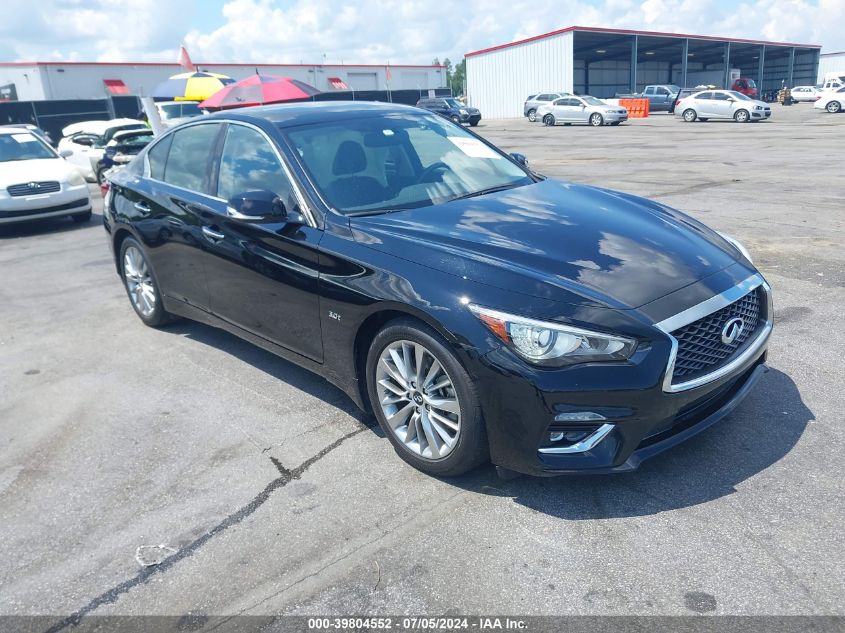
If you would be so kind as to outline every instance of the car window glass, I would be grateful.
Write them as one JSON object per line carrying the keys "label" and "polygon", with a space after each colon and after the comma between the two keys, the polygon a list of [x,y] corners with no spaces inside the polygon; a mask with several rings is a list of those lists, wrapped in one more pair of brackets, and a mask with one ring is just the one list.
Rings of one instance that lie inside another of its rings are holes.
{"label": "car window glass", "polygon": [[714,93],[714,99],[717,100],[722,101],[726,101],[730,99],[730,96],[724,93],[716,92],[718,93]]}
{"label": "car window glass", "polygon": [[157,180],[163,180],[165,167],[171,143],[174,135],[172,134],[166,136],[154,146],[150,150],[147,157],[150,168],[150,177]]}
{"label": "car window glass", "polygon": [[648,95],[655,94],[655,88],[653,87],[647,87],[644,94]]}
{"label": "car window glass", "polygon": [[705,92],[696,96],[695,98],[699,100],[708,100],[712,99],[713,92]]}
{"label": "car window glass", "polygon": [[567,105],[568,99],[559,99],[555,101],[554,100],[553,105],[558,106]]}
{"label": "car window glass", "polygon": [[164,181],[170,184],[201,193],[210,194],[208,178],[211,168],[213,148],[219,128],[217,124],[193,125],[173,132],[173,138],[164,173]]}
{"label": "car window glass", "polygon": [[548,101],[552,100],[552,95],[543,93],[545,94],[542,94],[538,95],[537,100],[540,101]]}
{"label": "car window glass", "polygon": [[670,93],[668,89],[664,88],[658,88],[655,92],[659,95],[669,95]]}
{"label": "car window glass", "polygon": [[293,207],[293,189],[275,152],[265,137],[257,131],[241,125],[229,124],[221,155],[217,191],[217,196],[227,200],[238,194],[250,191],[269,191],[277,195],[290,211]]}

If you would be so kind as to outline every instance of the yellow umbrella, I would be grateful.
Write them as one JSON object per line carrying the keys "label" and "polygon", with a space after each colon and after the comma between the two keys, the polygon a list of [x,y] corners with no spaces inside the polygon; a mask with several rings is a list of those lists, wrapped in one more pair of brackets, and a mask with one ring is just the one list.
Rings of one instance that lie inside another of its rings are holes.
{"label": "yellow umbrella", "polygon": [[168,98],[176,100],[184,100],[203,101],[228,84],[234,83],[234,79],[221,74],[199,71],[176,74],[157,86],[152,95],[153,97]]}

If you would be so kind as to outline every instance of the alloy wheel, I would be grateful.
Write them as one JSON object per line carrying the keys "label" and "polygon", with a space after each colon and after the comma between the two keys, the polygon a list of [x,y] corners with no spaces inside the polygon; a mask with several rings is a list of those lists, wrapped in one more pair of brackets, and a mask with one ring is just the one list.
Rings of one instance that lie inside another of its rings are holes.
{"label": "alloy wheel", "polygon": [[531,123],[536,121],[536,111],[534,110],[529,110],[528,115],[528,119]]}
{"label": "alloy wheel", "polygon": [[155,310],[157,298],[149,268],[143,255],[136,246],[129,246],[124,253],[123,272],[129,294],[135,308],[142,317],[149,318]]}
{"label": "alloy wheel", "polygon": [[828,112],[833,113],[837,113],[839,112],[841,108],[841,104],[837,101],[832,101],[827,104],[826,108]]}
{"label": "alloy wheel", "polygon": [[593,126],[601,126],[603,123],[603,118],[600,114],[596,113],[594,113],[590,118],[590,124]]}
{"label": "alloy wheel", "polygon": [[425,459],[438,460],[448,455],[456,445],[461,431],[461,407],[453,382],[442,364],[425,346],[412,341],[400,340],[389,344],[381,353],[376,369],[377,392],[380,406],[390,429],[409,451]]}
{"label": "alloy wheel", "polygon": [[745,110],[740,110],[736,112],[734,119],[738,122],[743,123],[747,122],[749,118],[749,113]]}
{"label": "alloy wheel", "polygon": [[683,119],[687,122],[694,122],[696,118],[696,114],[694,110],[690,109],[687,109],[683,114]]}

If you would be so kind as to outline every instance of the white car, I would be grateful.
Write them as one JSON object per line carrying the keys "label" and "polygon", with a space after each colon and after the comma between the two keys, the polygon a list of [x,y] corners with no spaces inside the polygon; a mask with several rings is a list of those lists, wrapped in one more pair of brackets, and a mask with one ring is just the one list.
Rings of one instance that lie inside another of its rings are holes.
{"label": "white car", "polygon": [[753,99],[737,91],[723,90],[707,90],[690,95],[679,102],[675,108],[675,116],[681,118],[687,122],[693,122],[697,120],[706,121],[710,119],[731,119],[742,123],[769,119],[771,115],[771,109],[768,103]]}
{"label": "white car", "polygon": [[845,110],[845,87],[842,87],[835,90],[822,93],[819,98],[814,104],[814,108],[825,110],[831,113],[837,113]]}
{"label": "white car", "polygon": [[816,100],[820,93],[814,86],[797,86],[791,89],[791,96],[794,101],[801,102],[813,102]]}
{"label": "white car", "polygon": [[26,130],[10,128],[0,128],[0,224],[4,224],[48,217],[69,216],[78,222],[87,222],[91,217],[92,209],[87,184],[79,171],[62,157],[40,137]]}
{"label": "white car", "polygon": [[146,124],[140,120],[124,118],[105,121],[89,121],[72,124],[62,129],[63,138],[58,143],[59,152],[67,156],[68,161],[77,166],[86,180],[100,182],[102,178],[102,171],[99,164],[103,157],[105,147],[117,131],[146,128]]}
{"label": "white car", "polygon": [[174,127],[195,117],[204,115],[203,111],[199,107],[199,102],[195,101],[163,101],[155,104],[164,127],[169,128]]}

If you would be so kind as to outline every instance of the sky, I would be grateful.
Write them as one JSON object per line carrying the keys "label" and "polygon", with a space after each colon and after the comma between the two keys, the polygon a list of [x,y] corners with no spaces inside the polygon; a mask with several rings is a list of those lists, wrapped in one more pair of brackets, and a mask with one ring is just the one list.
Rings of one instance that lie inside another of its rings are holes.
{"label": "sky", "polygon": [[823,45],[825,52],[845,51],[845,0],[510,0],[461,0],[457,3],[407,0],[360,0],[350,3],[303,0],[5,0],[0,28],[0,61],[175,61],[180,44],[185,44],[194,62],[369,63],[426,64],[437,58],[459,62],[464,53],[573,25],[611,27],[770,40]]}

